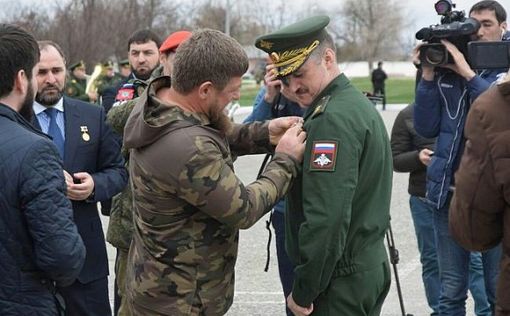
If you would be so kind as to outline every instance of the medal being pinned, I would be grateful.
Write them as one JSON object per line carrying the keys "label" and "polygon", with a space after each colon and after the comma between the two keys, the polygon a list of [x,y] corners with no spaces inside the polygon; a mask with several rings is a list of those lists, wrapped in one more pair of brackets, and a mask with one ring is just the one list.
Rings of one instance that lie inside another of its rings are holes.
{"label": "medal being pinned", "polygon": [[80,126],[80,130],[82,134],[82,139],[86,142],[90,141],[90,136],[88,132],[88,127],[86,126]]}

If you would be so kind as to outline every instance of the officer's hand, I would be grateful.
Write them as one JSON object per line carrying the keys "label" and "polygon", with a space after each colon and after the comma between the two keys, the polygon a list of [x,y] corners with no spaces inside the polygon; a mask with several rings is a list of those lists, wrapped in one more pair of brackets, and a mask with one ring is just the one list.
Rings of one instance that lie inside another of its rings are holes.
{"label": "officer's hand", "polygon": [[266,66],[266,73],[264,77],[264,81],[266,86],[266,92],[264,96],[264,100],[268,103],[273,103],[280,90],[280,88],[282,84],[281,80],[276,79],[276,72],[274,64],[270,64]]}
{"label": "officer's hand", "polygon": [[287,299],[287,304],[288,308],[292,311],[294,315],[299,316],[306,316],[310,315],[313,311],[313,303],[308,307],[302,307],[296,304],[294,300],[293,299],[292,294],[291,292]]}
{"label": "officer's hand", "polygon": [[464,78],[468,81],[472,79],[476,74],[470,67],[466,60],[464,56],[452,43],[444,39],[440,42],[447,48],[448,52],[453,56],[454,64],[448,64],[443,66],[443,67],[451,69]]}
{"label": "officer's hand", "polygon": [[422,72],[422,78],[428,81],[432,81],[434,78],[434,67],[430,65],[422,64],[421,64],[420,55],[420,49],[423,44],[418,44],[413,50],[412,60],[414,65],[421,66]]}
{"label": "officer's hand", "polygon": [[303,121],[302,117],[292,116],[287,117],[282,117],[274,119],[270,121],[268,129],[269,129],[269,133],[270,143],[273,145],[277,145],[280,139],[286,131],[288,129],[297,123],[302,123]]}
{"label": "officer's hand", "polygon": [[73,183],[67,186],[67,195],[69,199],[79,201],[87,199],[92,193],[94,189],[94,181],[92,177],[89,173],[83,172],[75,173],[74,172],[73,176],[77,183]]}
{"label": "officer's hand", "polygon": [[281,138],[274,152],[279,152],[287,154],[295,158],[298,162],[302,162],[305,148],[306,132],[302,128],[302,124],[297,122],[293,127],[289,128]]}
{"label": "officer's hand", "polygon": [[95,102],[97,100],[97,96],[98,96],[96,92],[91,92],[87,93],[90,102]]}
{"label": "officer's hand", "polygon": [[432,155],[434,153],[432,150],[425,148],[419,152],[419,160],[426,166],[428,166],[430,164]]}

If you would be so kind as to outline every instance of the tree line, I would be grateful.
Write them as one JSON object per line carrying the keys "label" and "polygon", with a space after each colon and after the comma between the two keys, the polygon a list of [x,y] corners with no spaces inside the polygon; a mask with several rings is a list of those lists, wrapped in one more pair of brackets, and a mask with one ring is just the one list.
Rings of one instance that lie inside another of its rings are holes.
{"label": "tree line", "polygon": [[119,60],[127,58],[127,40],[134,31],[143,28],[151,29],[163,39],[172,32],[181,29],[210,28],[225,31],[227,13],[229,17],[230,35],[244,45],[253,45],[257,37],[309,16],[320,14],[325,14],[331,17],[330,31],[336,39],[339,61],[353,61],[368,60],[369,64],[380,59],[387,60],[401,60],[407,57],[413,44],[402,38],[402,31],[406,24],[401,3],[394,0],[343,0],[335,4],[321,4],[316,0],[303,1],[294,5],[289,5],[289,1],[281,0],[153,0],[74,0],[56,1],[42,5],[15,3],[4,9],[4,14],[0,18],[1,22],[14,23],[22,26],[30,31],[39,39],[48,39],[59,43],[65,52],[69,62],[83,60],[89,64],[100,62],[108,59]]}

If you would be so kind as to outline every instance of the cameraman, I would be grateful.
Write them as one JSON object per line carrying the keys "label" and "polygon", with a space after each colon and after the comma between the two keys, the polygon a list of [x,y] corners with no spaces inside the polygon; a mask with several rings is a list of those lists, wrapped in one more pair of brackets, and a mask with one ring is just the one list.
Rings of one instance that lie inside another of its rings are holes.
{"label": "cameraman", "polygon": [[[433,217],[437,246],[441,285],[441,293],[439,305],[440,315],[465,315],[465,301],[467,297],[470,252],[459,246],[451,237],[448,230],[448,211],[454,188],[454,173],[458,167],[464,144],[463,132],[466,116],[472,102],[496,80],[501,72],[505,74],[506,70],[484,70],[477,73],[471,69],[462,53],[450,42],[441,40],[453,58],[454,63],[446,65],[440,71],[429,65],[422,65],[422,79],[418,85],[415,102],[414,123],[417,132],[427,138],[437,137],[435,154],[427,171],[427,198],[436,208]],[[469,15],[480,22],[481,27],[472,39],[478,41],[501,41],[506,29],[506,11],[497,1],[485,0],[477,3],[471,9]],[[495,289],[499,269],[498,265],[501,254],[501,245],[491,250],[482,253],[484,276],[487,296],[493,313],[495,304]],[[419,57],[419,47],[416,48],[415,59]]]}

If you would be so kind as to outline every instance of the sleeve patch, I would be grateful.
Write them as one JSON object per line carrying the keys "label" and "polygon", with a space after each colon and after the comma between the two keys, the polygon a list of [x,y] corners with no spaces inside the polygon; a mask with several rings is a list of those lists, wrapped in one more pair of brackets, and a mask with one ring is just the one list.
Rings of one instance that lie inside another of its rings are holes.
{"label": "sleeve patch", "polygon": [[337,141],[314,141],[312,145],[312,151],[310,163],[310,171],[328,171],[332,172],[335,171],[336,162],[337,158]]}

